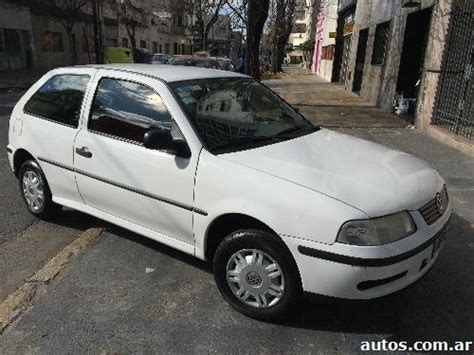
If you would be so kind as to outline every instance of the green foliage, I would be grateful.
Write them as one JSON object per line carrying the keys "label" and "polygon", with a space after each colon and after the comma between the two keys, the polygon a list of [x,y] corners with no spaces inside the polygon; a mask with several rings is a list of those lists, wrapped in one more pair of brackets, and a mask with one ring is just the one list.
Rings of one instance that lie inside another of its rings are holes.
{"label": "green foliage", "polygon": [[298,46],[296,47],[301,50],[309,52],[314,50],[315,42],[315,40],[313,39],[309,39],[307,40]]}

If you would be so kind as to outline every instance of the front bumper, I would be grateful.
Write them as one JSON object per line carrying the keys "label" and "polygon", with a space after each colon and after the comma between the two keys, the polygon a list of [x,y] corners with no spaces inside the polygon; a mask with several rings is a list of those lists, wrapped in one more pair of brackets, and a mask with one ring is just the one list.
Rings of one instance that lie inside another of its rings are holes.
{"label": "front bumper", "polygon": [[450,204],[445,214],[433,226],[428,226],[423,221],[421,215],[412,215],[418,227],[417,232],[409,237],[390,244],[374,247],[365,247],[337,244],[329,245],[291,237],[283,237],[294,257],[300,272],[304,291],[333,297],[349,299],[368,299],[380,297],[400,290],[415,282],[429,270],[438,257],[440,248],[433,255],[433,246],[446,234],[451,210]]}

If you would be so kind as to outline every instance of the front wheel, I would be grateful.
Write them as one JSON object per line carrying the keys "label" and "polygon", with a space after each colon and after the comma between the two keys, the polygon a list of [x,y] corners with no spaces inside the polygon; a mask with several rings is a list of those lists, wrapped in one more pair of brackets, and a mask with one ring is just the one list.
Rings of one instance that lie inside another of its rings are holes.
{"label": "front wheel", "polygon": [[267,232],[256,230],[241,230],[232,233],[221,242],[214,256],[214,275],[218,288],[226,300],[237,310],[253,318],[267,320],[273,320],[287,312],[292,303],[299,295],[301,288],[299,273],[293,258],[284,243],[275,236]]}

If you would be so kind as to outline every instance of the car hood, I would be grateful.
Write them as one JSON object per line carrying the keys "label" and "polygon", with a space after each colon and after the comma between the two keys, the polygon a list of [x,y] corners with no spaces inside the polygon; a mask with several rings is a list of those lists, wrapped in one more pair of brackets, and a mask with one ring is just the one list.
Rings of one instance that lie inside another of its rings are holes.
{"label": "car hood", "polygon": [[326,129],[322,129],[311,134],[279,143],[248,150],[220,155],[224,159],[277,177],[329,196],[361,210],[371,217],[380,216],[400,211],[417,209],[430,199],[441,189],[444,182],[437,172],[425,162],[408,154],[390,149],[381,145]]}

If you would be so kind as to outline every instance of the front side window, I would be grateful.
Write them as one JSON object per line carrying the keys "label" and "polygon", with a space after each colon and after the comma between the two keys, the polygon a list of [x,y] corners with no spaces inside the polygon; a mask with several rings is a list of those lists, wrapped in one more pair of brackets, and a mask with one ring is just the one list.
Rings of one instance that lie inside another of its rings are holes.
{"label": "front side window", "polygon": [[51,78],[29,99],[24,108],[24,112],[37,116],[63,124],[74,127],[78,126],[82,102],[86,88],[90,79],[89,75],[82,75],[64,74],[62,75],[57,75]]}
{"label": "front side window", "polygon": [[149,129],[156,128],[171,130],[172,119],[162,99],[154,90],[147,86],[134,82],[109,78],[103,78],[100,81],[92,106],[88,126],[91,131],[115,137],[139,144],[142,144],[144,135]]}
{"label": "front side window", "polygon": [[171,83],[171,86],[188,115],[202,141],[208,150],[215,154],[242,150],[279,142],[313,132],[317,129],[276,95],[264,86],[249,78],[214,78]]}

